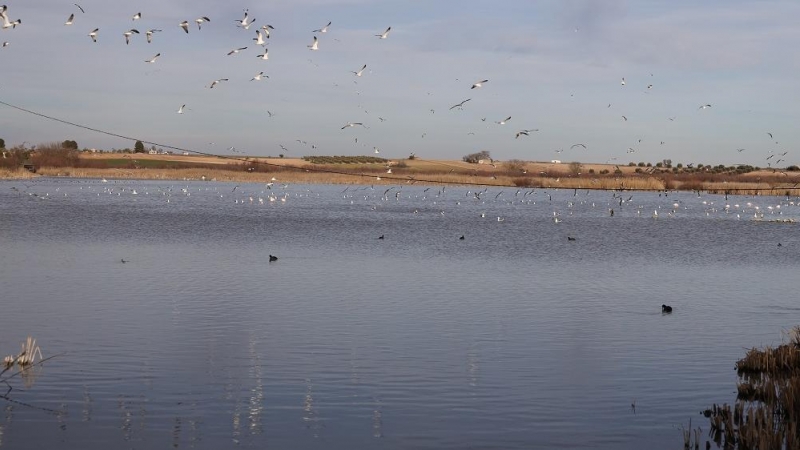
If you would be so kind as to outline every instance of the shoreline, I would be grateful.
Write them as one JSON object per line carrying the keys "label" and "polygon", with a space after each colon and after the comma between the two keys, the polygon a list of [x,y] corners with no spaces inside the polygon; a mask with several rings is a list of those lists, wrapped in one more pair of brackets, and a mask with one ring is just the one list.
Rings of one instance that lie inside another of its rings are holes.
{"label": "shoreline", "polygon": [[[138,155],[125,155],[129,167],[38,167],[35,174],[21,168],[14,170],[0,168],[0,179],[7,180],[47,177],[66,178],[236,182],[259,183],[389,185],[405,184],[493,186],[511,188],[666,191],[700,191],[719,194],[765,195],[782,196],[800,195],[800,172],[781,172],[761,169],[741,174],[719,173],[684,173],[658,169],[653,173],[643,173],[641,166],[623,166],[610,164],[556,163],[517,161],[493,164],[476,164],[452,160],[387,160],[381,163],[343,164],[315,164],[296,158],[251,158],[231,160],[226,158],[166,155]],[[92,155],[84,159],[90,162],[106,162],[120,159],[118,155]],[[181,165],[174,168],[166,164]],[[162,167],[151,167],[160,163]]]}

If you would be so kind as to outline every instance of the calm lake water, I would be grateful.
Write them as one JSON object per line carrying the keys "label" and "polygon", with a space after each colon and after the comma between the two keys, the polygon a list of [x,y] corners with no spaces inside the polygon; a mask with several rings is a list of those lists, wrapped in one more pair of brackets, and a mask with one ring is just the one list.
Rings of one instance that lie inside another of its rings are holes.
{"label": "calm lake water", "polygon": [[[34,335],[45,356],[59,355],[28,375],[10,379],[12,401],[0,400],[0,448],[184,448],[369,448],[422,449],[503,448],[682,449],[681,425],[708,427],[699,410],[735,399],[735,362],[749,347],[780,343],[783,331],[800,323],[796,276],[800,271],[800,224],[769,223],[771,219],[800,219],[798,198],[621,192],[588,191],[466,187],[273,185],[198,182],[43,179],[0,182],[0,288],[1,302],[0,356],[16,353],[25,337]],[[675,307],[672,315],[661,315],[662,302]]]}

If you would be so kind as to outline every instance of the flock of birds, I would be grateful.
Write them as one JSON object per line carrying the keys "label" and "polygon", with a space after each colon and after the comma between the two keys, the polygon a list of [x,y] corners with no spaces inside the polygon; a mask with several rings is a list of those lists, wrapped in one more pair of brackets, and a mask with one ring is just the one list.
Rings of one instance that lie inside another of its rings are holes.
{"label": "flock of birds", "polygon": [[[261,24],[246,8],[240,18],[228,19],[238,28],[253,33],[249,39],[252,43],[247,45],[243,42],[229,50],[225,55],[232,58],[250,51],[254,48],[258,50],[253,56],[262,60],[269,60],[269,44],[273,35],[278,32],[275,26],[267,23]],[[111,40],[116,32],[121,42],[130,45],[143,34],[148,44],[158,43],[157,34],[168,30],[162,23],[162,28],[146,28],[138,26],[148,20],[147,13],[137,12],[129,16],[132,27],[112,32]],[[449,105],[448,111],[461,111],[479,102],[476,92],[491,84],[489,77],[478,79],[464,86],[465,91],[473,94]],[[203,31],[207,25],[217,23],[218,19],[204,15],[174,23],[174,29],[185,34]],[[324,51],[323,37],[333,34],[333,21],[328,21],[324,26],[311,30],[310,42],[306,46],[309,52]],[[3,29],[15,29],[23,24],[21,19],[12,17],[9,8],[3,4],[0,8],[0,17]],[[787,151],[779,152],[777,148],[769,150],[764,160],[768,167],[777,167],[786,162]],[[75,10],[67,15],[64,26],[74,26],[81,23],[81,16],[87,12],[80,4],[74,3]],[[509,133],[517,140],[529,137],[541,129],[537,127],[521,127]],[[357,127],[364,130],[371,128],[365,120],[352,120],[347,122],[339,129],[346,130]],[[88,38],[95,43],[104,38],[105,29],[101,27],[94,27],[87,34]],[[362,62],[349,71],[357,81],[367,73],[368,65]],[[392,30],[391,26],[376,30],[372,36],[378,40],[385,40],[390,37]],[[488,123],[500,127],[510,125],[513,115],[506,115],[496,120],[488,120]],[[209,89],[218,89],[232,78],[224,77],[212,80],[205,85]],[[353,141],[357,146],[374,149],[374,153],[379,153],[380,145],[359,141],[359,136],[353,136]],[[271,78],[263,69],[248,79],[253,83]],[[163,55],[159,50],[143,61],[148,64],[156,64]],[[591,144],[582,143],[569,146],[568,150],[591,150]],[[638,145],[643,143],[639,137],[634,145],[627,146],[626,155],[639,151]],[[181,115],[191,110],[186,103],[181,103],[174,112]],[[643,84],[646,93],[652,91],[655,87],[653,81]],[[709,110],[713,106],[709,103],[702,103],[696,109],[700,111]],[[622,76],[620,84],[624,90],[631,83]],[[587,160],[589,153],[583,153],[574,159]],[[627,114],[620,114],[620,120],[626,122],[630,119]],[[567,146],[553,150],[557,154],[564,152]],[[281,143],[280,149],[285,153],[290,149]],[[266,110],[271,119],[276,114],[271,110]],[[430,114],[436,114],[436,108],[429,108]],[[310,149],[317,150],[319,146],[312,143]],[[604,162],[611,163],[619,158],[614,157]],[[665,140],[655,140],[660,145],[665,145]],[[420,137],[425,138],[428,132],[422,132]],[[380,116],[380,122],[385,122],[387,118]],[[487,117],[482,117],[481,122],[487,123]],[[744,152],[745,148],[738,148],[736,152]],[[468,135],[476,135],[475,131],[469,131]],[[237,146],[226,146],[231,151]],[[296,141],[308,143],[304,138]],[[768,132],[769,137],[774,140],[772,133]],[[3,47],[10,45],[6,40]],[[668,118],[673,122],[676,116]],[[609,102],[608,109],[613,105]]]}

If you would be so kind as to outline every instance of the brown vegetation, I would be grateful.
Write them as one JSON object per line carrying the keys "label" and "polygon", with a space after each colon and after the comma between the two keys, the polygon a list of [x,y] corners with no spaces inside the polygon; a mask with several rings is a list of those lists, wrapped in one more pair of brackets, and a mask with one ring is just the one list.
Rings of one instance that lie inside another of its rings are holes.
{"label": "brown vegetation", "polygon": [[709,419],[711,428],[710,435],[716,444],[727,449],[793,449],[800,448],[800,377],[800,327],[795,327],[790,334],[790,341],[776,348],[752,349],[735,365],[739,379],[737,401],[732,405],[714,405],[702,413]]}
{"label": "brown vegetation", "polygon": [[[533,162],[518,160],[483,164],[451,160],[425,160],[421,158],[392,160],[370,156],[355,156],[291,158],[269,158],[133,154],[129,153],[96,153],[80,152],[67,148],[61,142],[37,146],[35,151],[23,148],[9,149],[0,161],[0,178],[27,178],[38,175],[51,176],[157,179],[214,179],[222,181],[263,181],[275,176],[284,182],[304,183],[379,184],[415,183],[512,186],[535,188],[642,190],[687,190],[726,193],[784,195],[796,193],[800,182],[800,172],[792,171],[781,172],[739,168],[702,166],[686,168],[657,167],[643,163],[618,166],[610,164]],[[35,175],[18,170],[23,162],[29,160],[35,164],[38,171]],[[392,173],[387,173],[387,167],[392,167]]]}

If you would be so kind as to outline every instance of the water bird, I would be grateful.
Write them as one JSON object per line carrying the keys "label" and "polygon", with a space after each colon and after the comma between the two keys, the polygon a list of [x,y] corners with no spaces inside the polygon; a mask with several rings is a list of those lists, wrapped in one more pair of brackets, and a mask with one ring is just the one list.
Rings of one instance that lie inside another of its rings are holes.
{"label": "water bird", "polygon": [[141,18],[141,12],[137,12],[139,13],[134,14],[132,18],[133,21],[138,20]]}
{"label": "water bird", "polygon": [[464,100],[461,102],[450,107],[449,110],[456,108],[462,109],[463,105],[467,102],[471,100],[471,98],[467,98],[469,99]]}
{"label": "water bird", "polygon": [[177,114],[183,114],[185,106],[187,105],[183,104],[177,111]]}
{"label": "water bird", "polygon": [[95,29],[91,31],[88,35],[96,44],[97,41],[97,35],[99,31],[99,28],[95,28]]}
{"label": "water bird", "polygon": [[226,78],[222,78],[220,79],[214,80],[210,85],[209,87],[210,89],[217,85],[218,84],[223,81],[228,81],[228,79]]}
{"label": "water bird", "polygon": [[210,20],[209,18],[205,16],[202,16],[196,19],[195,20],[195,21],[198,27],[198,30],[201,30],[201,24],[204,22],[210,22]]}
{"label": "water bird", "polygon": [[65,21],[65,25],[72,25],[73,23],[74,18],[74,14],[70,14],[70,15],[66,22]]}
{"label": "water bird", "polygon": [[386,235],[382,235],[380,236],[376,239],[383,240],[384,240],[385,236]]}
{"label": "water bird", "polygon": [[327,33],[329,27],[331,26],[332,22],[329,21],[327,25],[319,29],[314,30],[311,32],[318,33]]}
{"label": "water bird", "polygon": [[276,256],[274,256],[270,254],[269,257],[269,262],[273,262],[278,260],[278,257]]}
{"label": "water bird", "polygon": [[257,57],[264,60],[268,60],[268,48],[265,48],[264,51],[264,53],[260,55],[257,55]]}
{"label": "water bird", "polygon": [[252,78],[251,79],[250,81],[260,81],[262,78],[263,77],[269,78],[269,76],[264,75],[263,71],[261,71]]}
{"label": "water bird", "polygon": [[363,123],[357,122],[349,122],[342,127],[340,128],[343,130],[346,128],[353,127],[357,125],[364,126]]}
{"label": "water bird", "polygon": [[84,9],[78,4],[76,3],[74,3],[75,6],[79,8],[79,10],[83,13],[85,13]]}
{"label": "water bird", "polygon": [[711,104],[703,104],[705,105],[701,105],[698,109],[706,109],[711,107]]}
{"label": "water bird", "polygon": [[122,264],[129,262],[125,260],[124,259],[123,257],[120,261],[122,263],[124,263]]}
{"label": "water bird", "polygon": [[486,83],[490,80],[486,79],[477,82],[472,85],[470,89],[482,88],[483,83]]}
{"label": "water bird", "polygon": [[265,39],[264,41],[264,36],[262,35],[261,30],[256,30],[257,37],[252,39],[255,40],[257,45],[264,46],[266,43]]}
{"label": "water bird", "polygon": [[465,240],[465,236],[463,235],[461,235],[459,239],[460,240]]}
{"label": "water bird", "polygon": [[575,237],[571,237],[569,236],[567,237],[568,241],[576,241],[576,238]]}
{"label": "water bird", "polygon": [[511,120],[511,116],[509,116],[505,119],[500,121],[496,121],[495,123],[501,125],[505,125],[506,123],[507,122]]}
{"label": "water bird", "polygon": [[662,304],[662,313],[672,313],[673,309],[672,307],[664,304]]}
{"label": "water bird", "polygon": [[315,36],[313,36],[313,42],[312,44],[307,46],[309,49],[313,51],[318,50],[318,38]]}
{"label": "water bird", "polygon": [[188,34],[189,32],[189,25],[188,21],[184,21],[179,24],[179,26]]}
{"label": "water bird", "polygon": [[147,31],[146,32],[146,39],[149,44],[150,42],[151,44],[152,40],[153,33],[157,32],[161,32],[163,30],[157,29],[151,29]]}
{"label": "water bird", "polygon": [[570,149],[577,147],[583,147],[585,149],[588,147],[585,144],[579,143],[571,146]]}
{"label": "water bird", "polygon": [[126,41],[126,45],[129,44],[131,35],[134,34],[139,34],[139,31],[135,29],[131,29],[123,33],[124,36]]}
{"label": "water bird", "polygon": [[158,53],[150,59],[149,60],[145,60],[145,62],[150,63],[154,63],[156,60],[160,55],[160,53]]}
{"label": "water bird", "polygon": [[387,38],[389,33],[391,30],[391,26],[387,28],[383,33],[374,36],[380,37],[378,38],[382,39],[386,39]]}
{"label": "water bird", "polygon": [[226,54],[229,56],[237,54],[241,51],[247,49],[247,47],[242,47],[240,48],[236,48],[231,50]]}
{"label": "water bird", "polygon": [[367,66],[366,63],[360,70],[356,71],[352,71],[353,74],[358,77],[361,77],[363,73]]}

